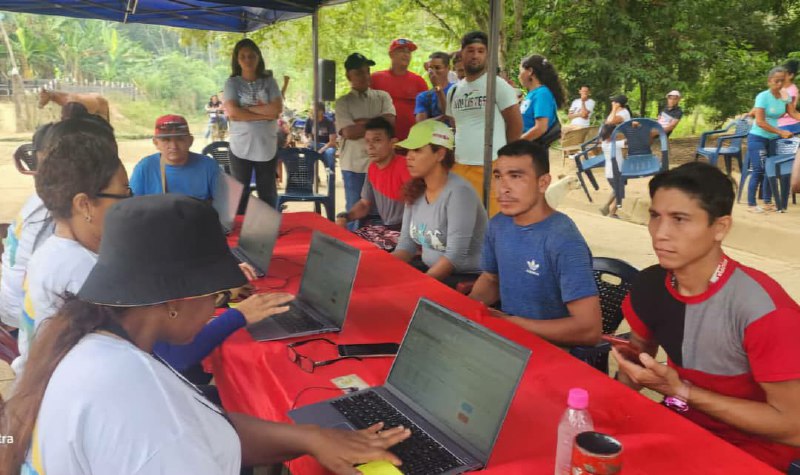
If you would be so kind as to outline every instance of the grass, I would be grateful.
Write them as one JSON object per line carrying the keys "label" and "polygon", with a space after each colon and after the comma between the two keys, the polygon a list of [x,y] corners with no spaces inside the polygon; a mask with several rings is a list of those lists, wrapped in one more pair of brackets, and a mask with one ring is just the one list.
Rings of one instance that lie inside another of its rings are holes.
{"label": "grass", "polygon": [[137,139],[148,138],[152,136],[155,121],[157,117],[167,114],[176,114],[184,116],[190,124],[190,129],[196,136],[204,131],[207,120],[203,112],[194,110],[190,111],[177,110],[174,106],[165,101],[151,100],[140,96],[135,101],[126,96],[112,96],[108,97],[111,104],[111,120],[118,139]]}

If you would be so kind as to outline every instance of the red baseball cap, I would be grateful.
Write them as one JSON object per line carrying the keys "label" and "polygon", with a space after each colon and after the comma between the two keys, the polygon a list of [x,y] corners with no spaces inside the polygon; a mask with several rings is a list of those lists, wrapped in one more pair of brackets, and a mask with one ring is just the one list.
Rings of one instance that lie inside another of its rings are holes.
{"label": "red baseball cap", "polygon": [[187,136],[191,135],[189,129],[187,121],[184,117],[179,115],[170,114],[159,117],[156,121],[155,125],[154,138],[159,138],[183,136]]}
{"label": "red baseball cap", "polygon": [[393,51],[400,48],[407,48],[411,52],[417,50],[416,44],[412,41],[408,39],[403,38],[399,38],[392,41],[389,48],[389,52]]}

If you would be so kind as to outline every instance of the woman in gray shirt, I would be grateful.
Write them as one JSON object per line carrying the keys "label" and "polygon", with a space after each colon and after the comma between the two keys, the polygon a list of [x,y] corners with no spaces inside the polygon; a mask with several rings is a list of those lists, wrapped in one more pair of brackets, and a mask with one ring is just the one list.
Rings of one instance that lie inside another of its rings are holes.
{"label": "woman in gray shirt", "polygon": [[[396,145],[408,149],[407,162],[412,179],[404,188],[406,201],[399,243],[393,255],[420,268],[429,275],[454,287],[460,281],[473,279],[480,271],[480,257],[487,221],[487,215],[471,185],[466,181],[450,171],[455,161],[453,149],[454,135],[452,130],[442,122],[430,119],[418,123],[411,129],[408,138]],[[416,265],[412,261],[420,247],[422,251],[422,264]]]}
{"label": "woman in gray shirt", "polygon": [[232,56],[232,74],[225,84],[224,91],[224,108],[229,121],[230,158],[232,176],[245,185],[238,213],[243,214],[246,208],[250,190],[251,177],[255,169],[256,189],[260,199],[274,207],[277,201],[276,171],[277,133],[277,120],[283,108],[281,92],[271,71],[265,69],[265,62],[258,46],[251,39],[243,39],[235,45]]}

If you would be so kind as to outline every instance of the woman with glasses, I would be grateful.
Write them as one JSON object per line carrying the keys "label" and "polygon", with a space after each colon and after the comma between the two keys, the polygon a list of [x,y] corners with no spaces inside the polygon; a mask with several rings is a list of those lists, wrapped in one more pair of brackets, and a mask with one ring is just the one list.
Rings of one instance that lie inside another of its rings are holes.
{"label": "woman with glasses", "polygon": [[[51,126],[45,141],[47,146],[44,152],[46,157],[35,177],[36,190],[55,222],[54,234],[33,254],[28,266],[20,325],[19,347],[21,356],[14,361],[13,366],[18,375],[23,369],[34,333],[44,321],[56,313],[67,295],[76,293],[95,264],[103,233],[104,216],[110,206],[131,196],[126,170],[118,157],[118,151],[112,130],[87,119],[70,119]],[[235,309],[228,310],[203,328],[198,337],[188,344],[178,346],[157,342],[156,351],[180,371],[188,371],[235,330],[275,313],[277,307],[292,298],[286,294],[260,294],[248,298]],[[155,271],[151,279],[158,280],[159,274]]]}
{"label": "woman with glasses", "polygon": [[272,464],[307,454],[336,474],[356,474],[353,464],[382,459],[399,465],[400,461],[385,449],[407,438],[411,432],[401,427],[383,431],[380,423],[361,431],[328,430],[316,426],[273,423],[243,414],[225,413],[154,354],[156,340],[180,346],[197,338],[214,306],[214,294],[242,285],[246,281],[227,245],[214,210],[197,199],[174,194],[137,197],[117,202],[107,213],[105,234],[96,264],[77,293],[41,329],[33,344],[28,365],[5,408],[3,434],[14,436],[14,442],[0,453],[0,473],[53,474],[159,474],[238,475],[241,466]]}
{"label": "woman with glasses", "polygon": [[240,182],[245,184],[243,195],[239,209],[239,214],[244,214],[250,192],[251,175],[255,172],[256,190],[261,200],[275,207],[277,202],[277,191],[276,178],[277,162],[276,158],[278,135],[278,119],[283,109],[283,102],[280,90],[272,72],[266,69],[264,59],[258,46],[250,39],[242,39],[235,45],[232,55],[231,66],[232,72],[224,86],[224,108],[229,121],[230,158],[232,175]]}

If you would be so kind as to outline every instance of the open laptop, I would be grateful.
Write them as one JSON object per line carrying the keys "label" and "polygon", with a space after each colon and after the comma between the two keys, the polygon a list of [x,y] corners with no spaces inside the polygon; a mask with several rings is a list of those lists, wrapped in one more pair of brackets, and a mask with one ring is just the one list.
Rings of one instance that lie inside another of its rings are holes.
{"label": "open laptop", "polygon": [[238,246],[230,250],[240,262],[249,264],[255,269],[257,277],[262,277],[266,275],[275,245],[279,236],[279,231],[282,214],[261,200],[251,196],[249,199],[239,239]]}
{"label": "open laptop", "polygon": [[299,336],[340,331],[343,327],[360,258],[360,251],[353,247],[328,235],[315,231],[312,238],[300,285],[299,291],[287,312],[270,317],[248,327],[249,331],[254,339],[260,341],[268,341]]}
{"label": "open laptop", "polygon": [[225,234],[230,234],[233,228],[236,215],[243,191],[244,187],[240,182],[228,174],[220,171],[220,175],[216,182],[214,197],[212,205],[219,215],[221,225]]}
{"label": "open laptop", "polygon": [[311,423],[327,427],[362,429],[382,420],[387,428],[401,425],[412,430],[412,437],[389,449],[402,460],[401,472],[410,475],[456,474],[485,467],[530,355],[530,351],[449,310],[423,298],[419,302],[402,344],[384,385],[314,404],[289,412],[289,416],[298,424]]}

